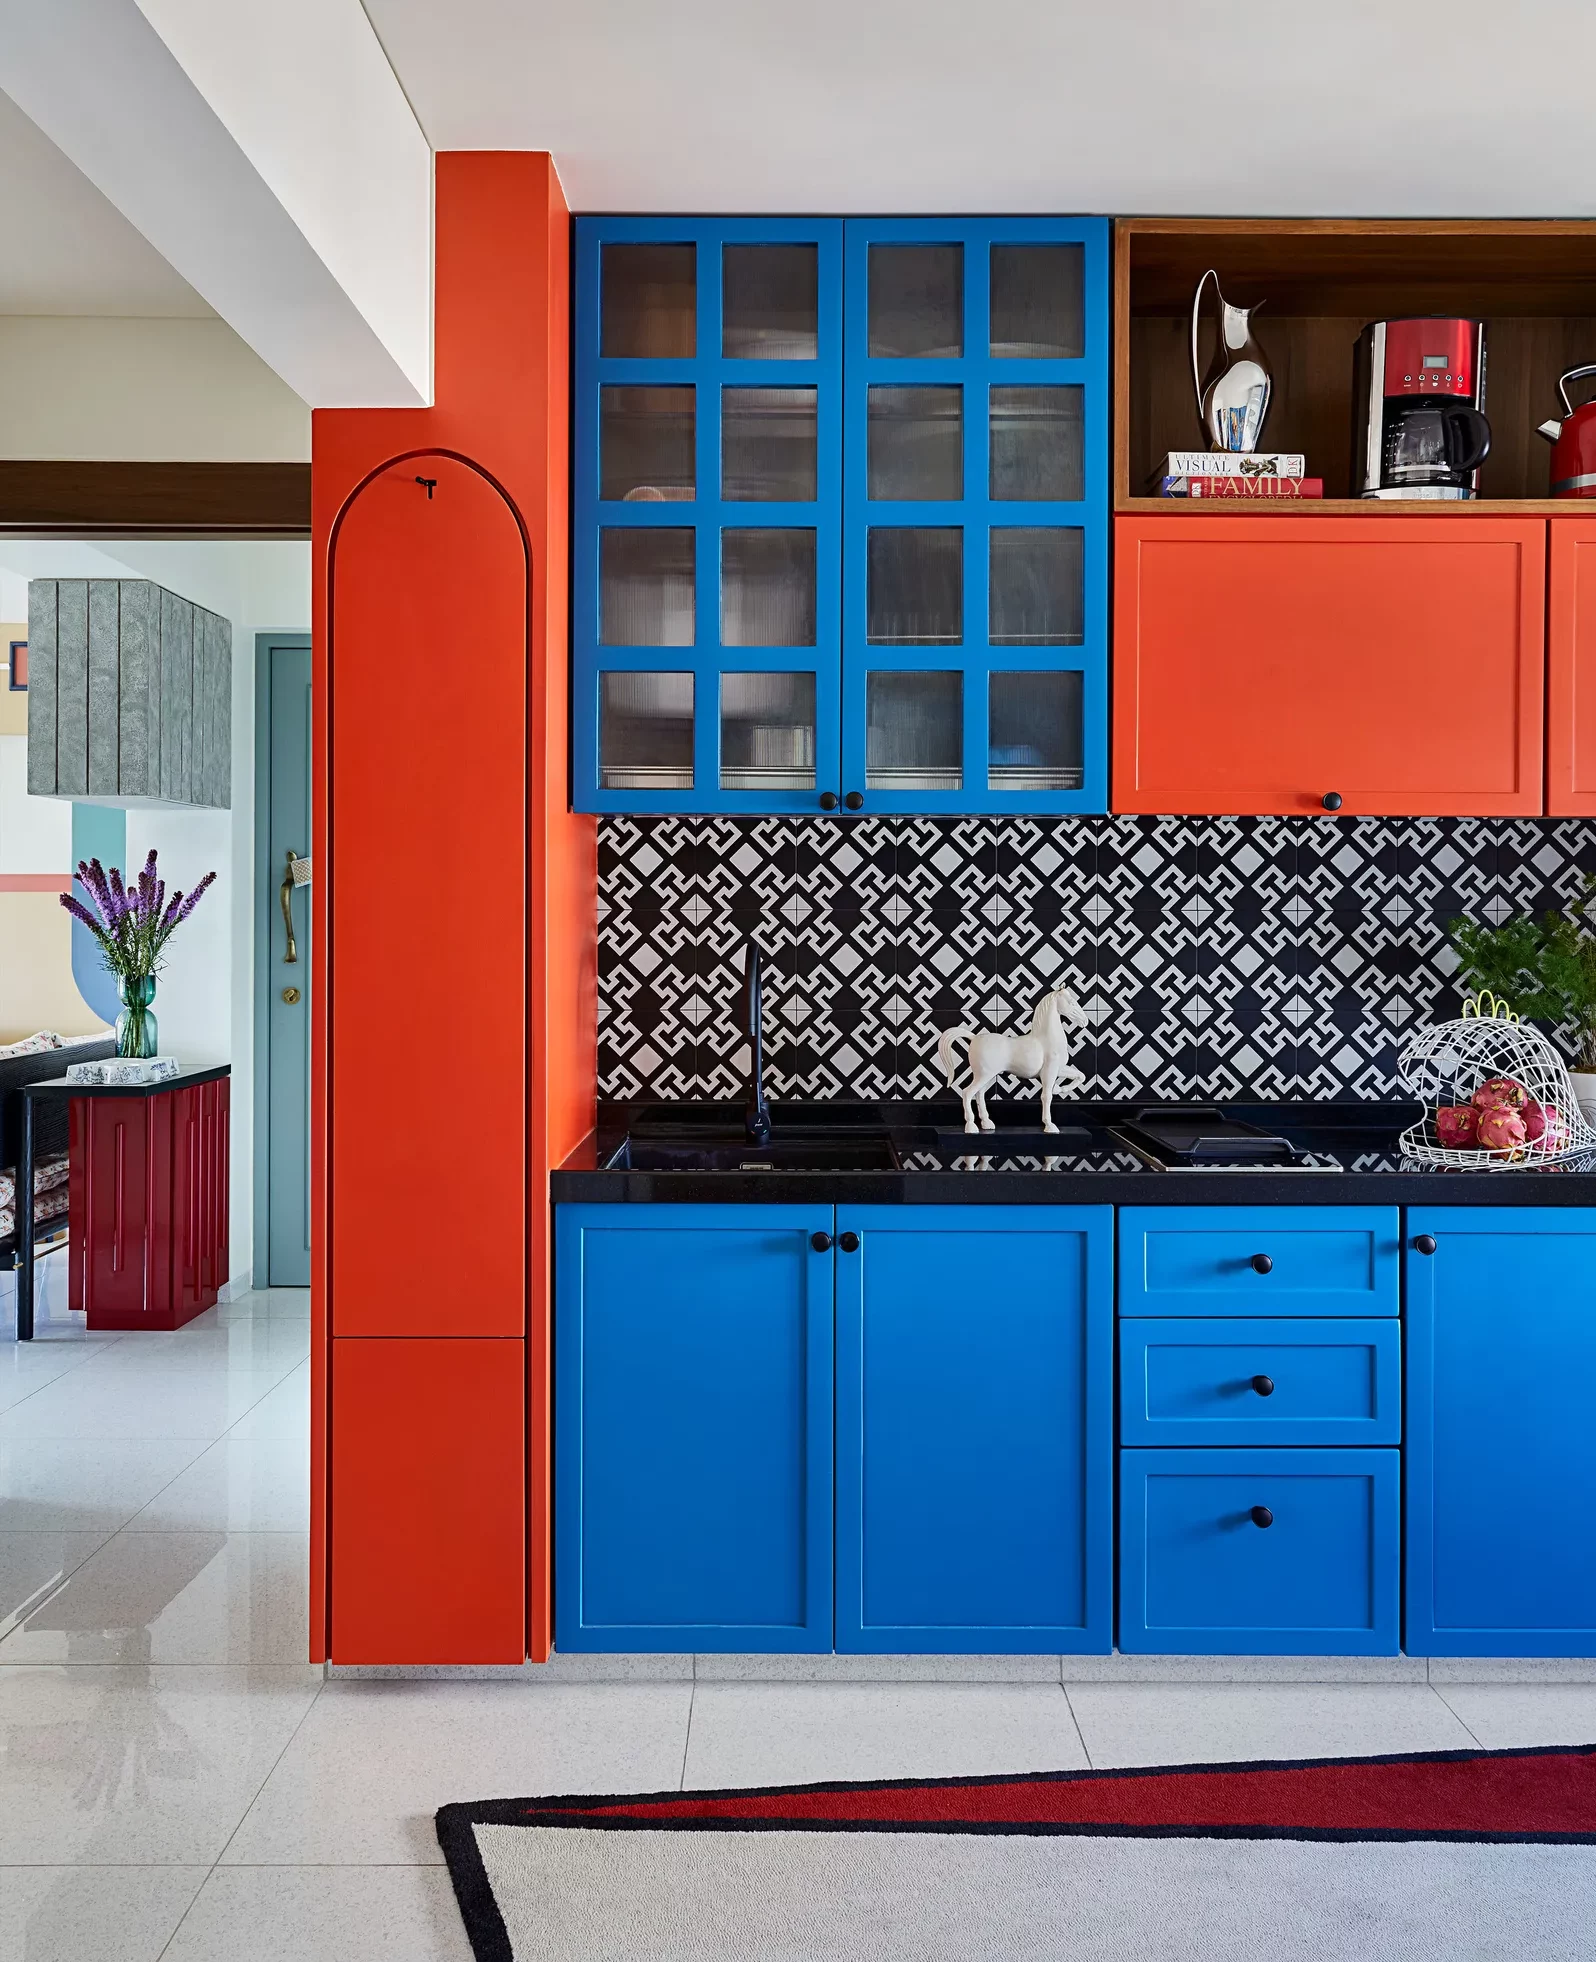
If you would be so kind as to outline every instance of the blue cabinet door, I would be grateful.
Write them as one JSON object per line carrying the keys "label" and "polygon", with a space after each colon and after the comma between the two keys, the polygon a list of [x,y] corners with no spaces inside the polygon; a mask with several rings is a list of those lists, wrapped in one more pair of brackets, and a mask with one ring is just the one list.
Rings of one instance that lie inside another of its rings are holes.
{"label": "blue cabinet door", "polygon": [[1108,1207],[838,1207],[836,1648],[856,1652],[1106,1652],[1112,1644],[1112,1216]]}
{"label": "blue cabinet door", "polygon": [[842,223],[838,219],[590,217],[576,220],[572,534],[573,796],[576,809],[605,812],[816,812],[839,793],[840,733]]}
{"label": "blue cabinet door", "polygon": [[1400,1219],[1397,1207],[1237,1206],[1125,1207],[1119,1215],[1119,1307],[1121,1315],[1173,1317],[1395,1316],[1399,1313]]}
{"label": "blue cabinet door", "polygon": [[[1590,1657],[1596,1648],[1596,1208],[1409,1208],[1405,1251],[1408,1351],[1406,1431],[1406,1647],[1411,1654]],[[1433,1253],[1419,1251],[1420,1237],[1434,1240]]]}
{"label": "blue cabinet door", "polygon": [[557,1209],[555,1361],[556,1647],[568,1651],[829,1651],[832,1645],[833,1212],[829,1206],[566,1205]]}
{"label": "blue cabinet door", "polygon": [[1020,218],[846,220],[844,386],[843,787],[873,812],[1099,812],[1107,810],[1108,220]]}
{"label": "blue cabinet door", "polygon": [[1292,1654],[1395,1654],[1398,1647],[1400,1574],[1399,1451],[1345,1449],[1129,1450],[1120,1451],[1120,1650],[1129,1653]]}

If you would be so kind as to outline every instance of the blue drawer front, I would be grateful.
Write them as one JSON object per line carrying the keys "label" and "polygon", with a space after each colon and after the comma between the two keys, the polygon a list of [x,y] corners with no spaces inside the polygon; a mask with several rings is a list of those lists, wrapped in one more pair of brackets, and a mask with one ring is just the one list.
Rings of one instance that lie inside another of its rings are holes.
{"label": "blue drawer front", "polygon": [[821,1650],[832,1647],[833,1254],[813,1250],[810,1235],[833,1230],[831,1206],[560,1206],[556,1222],[556,1645],[562,1650]]}
{"label": "blue drawer front", "polygon": [[[1407,1215],[1406,1649],[1415,1655],[1596,1656],[1596,1208],[1410,1208]],[[1413,1242],[1433,1235],[1435,1252],[1425,1256]]]}
{"label": "blue drawer front", "polygon": [[1112,1639],[1112,1216],[1108,1207],[857,1207],[838,1207],[837,1230],[858,1232],[860,1248],[837,1253],[837,1488],[836,1647],[853,1652],[1109,1652]]}
{"label": "blue drawer front", "polygon": [[[1135,1653],[1396,1654],[1399,1645],[1399,1453],[1394,1450],[1248,1450],[1122,1450],[1119,1648]],[[1260,1527],[1251,1516],[1254,1507],[1267,1508],[1273,1523]]]}
{"label": "blue drawer front", "polygon": [[1119,1224],[1119,1305],[1121,1315],[1258,1317],[1289,1316],[1397,1316],[1400,1305],[1400,1226],[1397,1208],[1235,1206],[1219,1208],[1166,1207],[1121,1209]]}
{"label": "blue drawer front", "polygon": [[1401,1438],[1401,1342],[1399,1321],[1298,1319],[1198,1320],[1126,1320],[1119,1329],[1121,1438],[1125,1445],[1397,1445]]}

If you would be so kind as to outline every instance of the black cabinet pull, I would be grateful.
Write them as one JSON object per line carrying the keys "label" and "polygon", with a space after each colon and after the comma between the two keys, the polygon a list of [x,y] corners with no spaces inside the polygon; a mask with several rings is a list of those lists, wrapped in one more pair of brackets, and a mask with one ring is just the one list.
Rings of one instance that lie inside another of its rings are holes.
{"label": "black cabinet pull", "polygon": [[1260,1253],[1252,1256],[1249,1263],[1253,1271],[1261,1275],[1267,1275],[1272,1271],[1273,1265],[1272,1258],[1266,1254]]}
{"label": "black cabinet pull", "polygon": [[849,1253],[855,1252],[859,1249],[860,1243],[859,1236],[851,1231],[845,1231],[838,1236],[838,1244],[842,1251]]}
{"label": "black cabinet pull", "polygon": [[1333,812],[1342,808],[1344,800],[1341,794],[1335,791],[1329,791],[1322,796],[1321,805],[1327,811]]}
{"label": "black cabinet pull", "polygon": [[1434,1236],[1426,1233],[1416,1236],[1413,1242],[1414,1249],[1419,1253],[1426,1256],[1435,1254],[1437,1247],[1437,1242]]}
{"label": "black cabinet pull", "polygon": [[1275,1389],[1275,1384],[1272,1378],[1263,1374],[1253,1375],[1250,1386],[1259,1397],[1267,1397],[1273,1394]]}
{"label": "black cabinet pull", "polygon": [[831,1249],[833,1244],[832,1235],[822,1231],[818,1231],[811,1235],[811,1246],[815,1252],[822,1253]]}
{"label": "black cabinet pull", "polygon": [[833,811],[838,807],[838,798],[835,792],[825,791],[819,796],[819,804],[821,809],[828,812]]}
{"label": "black cabinet pull", "polygon": [[863,794],[857,791],[850,791],[843,799],[844,807],[850,811],[857,811],[863,808],[864,804]]}
{"label": "black cabinet pull", "polygon": [[1258,1528],[1267,1528],[1273,1525],[1274,1516],[1270,1508],[1262,1505],[1255,1505],[1250,1510],[1249,1518]]}

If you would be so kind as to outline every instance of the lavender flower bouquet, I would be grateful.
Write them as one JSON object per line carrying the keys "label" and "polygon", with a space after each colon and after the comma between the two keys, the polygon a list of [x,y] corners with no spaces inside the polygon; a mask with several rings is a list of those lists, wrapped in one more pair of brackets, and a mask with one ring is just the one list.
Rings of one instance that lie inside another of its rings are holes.
{"label": "lavender flower bouquet", "polygon": [[105,868],[97,858],[77,865],[77,880],[87,895],[87,903],[74,893],[61,895],[61,905],[88,929],[99,947],[107,970],[115,977],[123,1009],[116,1022],[117,1054],[126,1057],[148,1057],[157,1054],[157,1022],[150,1008],[165,946],[176,928],[188,917],[217,875],[209,871],[188,894],[176,890],[168,901],[165,884],[158,876],[156,851],[152,849],[135,883],[125,884],[119,867]]}

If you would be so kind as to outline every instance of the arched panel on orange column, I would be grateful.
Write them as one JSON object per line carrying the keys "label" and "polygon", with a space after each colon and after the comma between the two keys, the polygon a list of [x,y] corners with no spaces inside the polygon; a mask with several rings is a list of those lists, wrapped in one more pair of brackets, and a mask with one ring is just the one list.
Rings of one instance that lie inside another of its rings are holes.
{"label": "arched panel on orange column", "polygon": [[423,449],[368,474],[341,510],[329,542],[326,849],[317,871],[328,925],[327,1300],[331,1338],[329,1500],[331,1659],[352,1662],[519,1661],[526,1652],[526,1342],[529,1278],[528,872],[530,551],[523,522],[501,485],[457,453]]}

